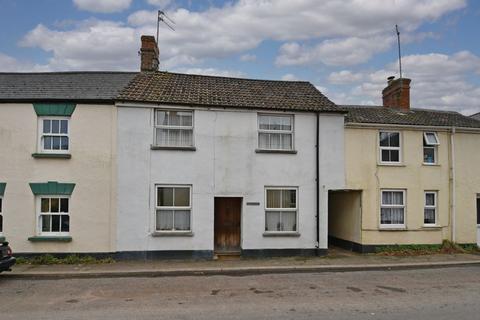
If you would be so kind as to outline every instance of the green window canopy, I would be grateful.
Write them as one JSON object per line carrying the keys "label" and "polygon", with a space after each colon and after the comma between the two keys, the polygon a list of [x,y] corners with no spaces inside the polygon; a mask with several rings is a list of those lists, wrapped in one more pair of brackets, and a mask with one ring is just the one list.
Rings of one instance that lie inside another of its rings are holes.
{"label": "green window canopy", "polygon": [[75,103],[34,103],[33,106],[38,117],[39,116],[71,116],[73,113],[75,109],[76,105]]}
{"label": "green window canopy", "polygon": [[54,181],[49,181],[46,183],[29,183],[30,187],[34,195],[72,195],[75,185],[74,183],[61,183]]}
{"label": "green window canopy", "polygon": [[0,196],[3,196],[5,191],[6,185],[6,183],[4,183],[0,182]]}

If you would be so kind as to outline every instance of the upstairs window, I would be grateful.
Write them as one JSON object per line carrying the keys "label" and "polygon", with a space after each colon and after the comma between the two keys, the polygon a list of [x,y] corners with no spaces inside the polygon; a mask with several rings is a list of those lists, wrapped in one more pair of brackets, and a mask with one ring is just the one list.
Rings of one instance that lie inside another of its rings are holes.
{"label": "upstairs window", "polygon": [[262,114],[258,116],[258,148],[264,150],[293,150],[293,115]]}
{"label": "upstairs window", "polygon": [[423,135],[423,160],[424,164],[436,164],[437,162],[437,149],[439,144],[439,140],[437,134],[434,132],[425,132]]}
{"label": "upstairs window", "polygon": [[46,118],[42,117],[43,118],[39,118],[40,123],[39,127],[40,131],[39,136],[39,151],[47,153],[68,153],[69,149],[69,118],[63,117],[50,117]]}
{"label": "upstairs window", "polygon": [[405,190],[381,190],[381,202],[380,223],[381,227],[386,228],[401,228],[405,227]]}
{"label": "upstairs window", "polygon": [[400,132],[393,132],[381,131],[379,134],[380,161],[382,163],[400,163],[401,161],[400,136]]}
{"label": "upstairs window", "polygon": [[436,225],[437,213],[437,192],[431,191],[427,191],[429,192],[425,192],[425,196],[424,217],[424,225]]}
{"label": "upstairs window", "polygon": [[162,110],[155,110],[155,146],[166,147],[193,147],[193,111],[184,111]]}
{"label": "upstairs window", "polygon": [[265,223],[265,232],[293,232],[297,231],[297,209],[298,205],[297,198],[297,189],[287,188],[265,188],[266,195],[265,212],[266,216]]}

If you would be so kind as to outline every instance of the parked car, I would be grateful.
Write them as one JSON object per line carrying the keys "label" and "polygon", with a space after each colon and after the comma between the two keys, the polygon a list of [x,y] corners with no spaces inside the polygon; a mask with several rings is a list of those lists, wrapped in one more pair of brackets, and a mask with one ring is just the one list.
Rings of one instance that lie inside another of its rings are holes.
{"label": "parked car", "polygon": [[16,260],[16,258],[12,256],[12,251],[10,247],[8,242],[3,242],[0,246],[0,273],[4,271],[8,271],[12,270],[10,268],[15,264]]}

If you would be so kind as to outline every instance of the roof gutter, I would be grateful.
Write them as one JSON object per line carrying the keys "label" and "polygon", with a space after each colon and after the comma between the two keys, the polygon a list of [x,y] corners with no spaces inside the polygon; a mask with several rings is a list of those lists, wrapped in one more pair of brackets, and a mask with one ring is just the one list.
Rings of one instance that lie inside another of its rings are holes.
{"label": "roof gutter", "polygon": [[[345,128],[375,128],[373,129],[382,128],[391,128],[417,130],[423,131],[426,130],[436,130],[448,132],[451,132],[453,126],[435,126],[415,125],[393,124],[369,123],[364,123],[352,122],[350,123],[345,123]],[[468,127],[455,127],[455,131],[458,132],[476,133],[480,133],[480,128]]]}

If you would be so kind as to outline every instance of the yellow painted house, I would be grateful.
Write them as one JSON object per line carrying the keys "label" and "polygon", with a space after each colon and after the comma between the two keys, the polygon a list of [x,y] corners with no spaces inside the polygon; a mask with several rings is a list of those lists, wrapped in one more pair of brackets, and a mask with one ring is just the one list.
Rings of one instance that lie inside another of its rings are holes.
{"label": "yellow painted house", "polygon": [[479,213],[480,179],[480,121],[452,112],[410,108],[409,97],[410,79],[389,79],[388,85],[383,91],[384,106],[345,106],[349,111],[345,121],[345,156],[346,190],[331,192],[329,199],[329,242],[363,252],[372,252],[380,245],[411,244],[440,244],[445,239],[462,244],[480,243]]}

